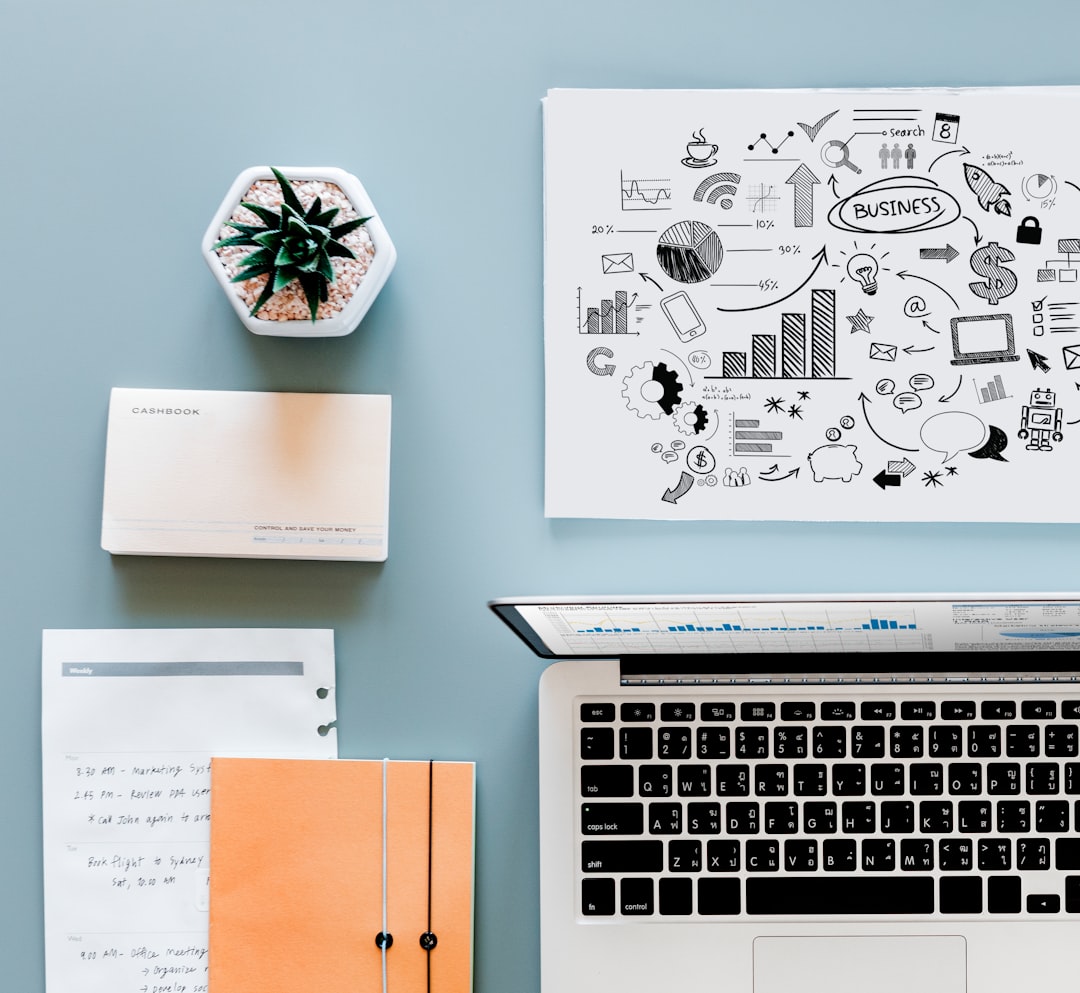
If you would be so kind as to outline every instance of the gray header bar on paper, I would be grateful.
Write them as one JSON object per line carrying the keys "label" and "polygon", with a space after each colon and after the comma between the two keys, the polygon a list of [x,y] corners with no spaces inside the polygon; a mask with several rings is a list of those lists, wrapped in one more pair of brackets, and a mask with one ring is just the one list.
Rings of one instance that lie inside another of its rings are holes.
{"label": "gray header bar on paper", "polygon": [[213,676],[242,676],[303,675],[303,661],[246,661],[229,661],[122,662],[66,662],[61,665],[63,677],[82,677]]}

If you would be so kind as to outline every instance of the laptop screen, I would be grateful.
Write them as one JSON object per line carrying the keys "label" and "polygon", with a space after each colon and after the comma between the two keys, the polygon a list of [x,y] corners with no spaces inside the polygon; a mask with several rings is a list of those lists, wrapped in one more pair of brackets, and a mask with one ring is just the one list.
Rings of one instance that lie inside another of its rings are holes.
{"label": "laptop screen", "polygon": [[[754,654],[816,655],[840,653],[1004,653],[1073,650],[1080,648],[1080,598],[1057,594],[1015,595],[907,595],[761,596],[755,597],[507,598],[490,601],[491,608],[542,658],[680,658],[685,669],[688,656]],[[1016,667],[990,665],[990,672]]]}

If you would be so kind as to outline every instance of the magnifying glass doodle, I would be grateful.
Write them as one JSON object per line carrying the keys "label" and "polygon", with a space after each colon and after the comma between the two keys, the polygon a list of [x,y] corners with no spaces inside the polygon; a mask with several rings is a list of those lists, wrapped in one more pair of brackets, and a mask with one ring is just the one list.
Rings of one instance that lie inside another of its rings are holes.
{"label": "magnifying glass doodle", "polygon": [[861,174],[862,170],[851,162],[847,143],[838,139],[834,139],[827,142],[822,148],[821,157],[824,163],[832,168],[838,168],[842,166],[846,166],[857,174]]}

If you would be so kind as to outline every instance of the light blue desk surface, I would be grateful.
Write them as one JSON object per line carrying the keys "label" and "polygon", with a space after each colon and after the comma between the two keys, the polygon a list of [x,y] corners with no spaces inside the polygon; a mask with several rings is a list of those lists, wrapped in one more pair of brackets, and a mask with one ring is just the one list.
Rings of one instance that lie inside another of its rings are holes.
{"label": "light blue desk surface", "polygon": [[[3,289],[0,437],[6,457],[1,495],[4,671],[0,689],[0,843],[5,865],[0,900],[0,988],[25,993],[43,989],[40,781],[40,631],[45,627],[326,625],[336,631],[341,756],[474,758],[478,763],[476,990],[480,993],[536,993],[539,986],[535,704],[540,664],[485,610],[488,597],[516,593],[1077,589],[1077,526],[657,523],[544,519],[543,508],[541,97],[549,87],[769,87],[1076,83],[1080,7],[1073,0],[879,3],[836,0],[729,3],[724,0],[549,2],[314,2],[6,0],[0,66],[0,285]],[[105,412],[113,385],[392,393],[394,402],[390,559],[383,565],[111,557],[99,548]],[[358,333],[334,340],[262,339],[243,330],[199,256],[199,239],[226,187],[243,167],[257,163],[338,165],[360,175],[398,246],[398,266]],[[1059,121],[1060,140],[1079,146],[1075,121]]]}

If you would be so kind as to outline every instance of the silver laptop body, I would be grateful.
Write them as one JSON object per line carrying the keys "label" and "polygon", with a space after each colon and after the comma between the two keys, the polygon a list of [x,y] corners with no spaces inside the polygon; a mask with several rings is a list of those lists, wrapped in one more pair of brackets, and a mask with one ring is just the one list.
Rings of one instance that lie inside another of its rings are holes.
{"label": "silver laptop body", "polygon": [[541,961],[542,993],[656,993],[715,990],[727,993],[1000,993],[1075,987],[1080,971],[1080,686],[1080,664],[1080,596],[1019,595],[770,597],[504,598],[490,605],[548,665],[539,690]]}

